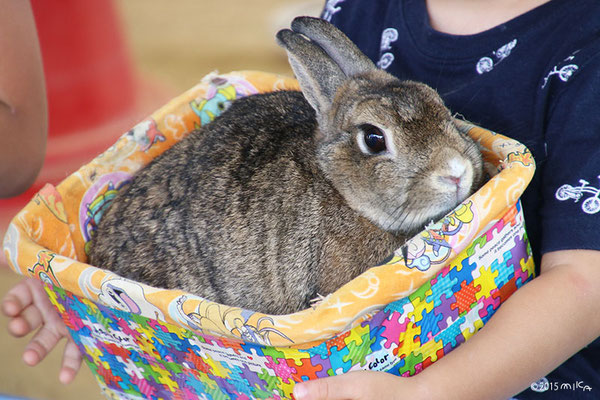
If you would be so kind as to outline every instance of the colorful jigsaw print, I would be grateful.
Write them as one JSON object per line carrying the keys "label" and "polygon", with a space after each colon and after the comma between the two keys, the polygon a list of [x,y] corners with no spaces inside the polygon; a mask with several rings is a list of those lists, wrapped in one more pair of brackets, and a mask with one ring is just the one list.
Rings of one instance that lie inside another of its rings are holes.
{"label": "colorful jigsaw print", "polygon": [[403,376],[410,376],[418,373],[468,339],[483,326],[505,299],[533,277],[533,264],[518,204],[437,275],[410,296],[392,303],[355,328],[307,348],[275,347],[195,333],[178,326],[100,305],[48,284],[47,292],[104,391],[111,398],[186,399],[290,399],[295,382],[340,374],[357,369],[383,371]]}

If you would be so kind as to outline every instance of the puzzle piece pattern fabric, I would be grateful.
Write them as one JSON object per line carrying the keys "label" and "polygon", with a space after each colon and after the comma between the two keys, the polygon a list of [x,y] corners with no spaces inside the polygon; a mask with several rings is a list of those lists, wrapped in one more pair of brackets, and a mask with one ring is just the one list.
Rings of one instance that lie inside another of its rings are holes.
{"label": "puzzle piece pattern fabric", "polygon": [[385,264],[372,268],[312,308],[291,315],[268,315],[212,302],[181,291],[152,288],[86,264],[86,250],[99,219],[117,192],[137,170],[196,127],[211,122],[233,99],[258,92],[298,88],[295,81],[279,76],[257,72],[241,72],[224,75],[210,74],[196,87],[178,97],[123,135],[116,144],[55,187],[47,186],[13,219],[3,245],[9,265],[21,274],[37,277],[46,283],[48,293],[108,398],[197,399],[246,398],[289,398],[295,382],[362,369],[381,370],[400,375],[416,374],[469,338],[482,327],[504,300],[533,276],[534,269],[518,198],[533,175],[534,163],[528,150],[516,141],[457,120],[458,128],[480,141],[491,181],[450,213],[414,237]]}
{"label": "puzzle piece pattern fabric", "polygon": [[[478,240],[465,250],[466,257],[458,257],[421,288],[407,297],[392,303],[356,327],[320,343],[305,347],[274,347],[193,332],[176,325],[100,305],[57,287],[47,284],[47,292],[69,329],[85,359],[109,398],[190,399],[215,399],[290,398],[294,383],[361,369],[384,371],[403,376],[415,375],[468,339],[481,328],[510,294],[532,278],[534,269],[523,228],[522,215],[516,205],[501,219],[502,225],[483,235],[484,243]],[[492,247],[501,250],[492,253]]]}

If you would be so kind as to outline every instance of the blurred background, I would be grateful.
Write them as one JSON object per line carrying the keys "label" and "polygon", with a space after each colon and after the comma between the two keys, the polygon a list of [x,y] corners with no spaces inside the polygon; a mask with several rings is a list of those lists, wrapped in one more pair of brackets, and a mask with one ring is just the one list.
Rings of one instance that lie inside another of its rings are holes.
{"label": "blurred background", "polygon": [[[44,63],[48,93],[50,122],[46,161],[37,181],[27,193],[16,198],[0,200],[0,239],[4,236],[8,222],[46,182],[57,183],[110,145],[123,133],[171,98],[193,86],[210,71],[228,72],[235,70],[252,69],[291,75],[284,52],[275,43],[274,36],[277,30],[287,26],[295,15],[319,15],[325,0],[144,0],[64,0],[60,2],[32,0]],[[0,400],[13,396],[39,400],[103,399],[95,380],[85,364],[74,383],[64,387],[57,380],[63,344],[37,367],[27,367],[20,358],[28,339],[15,339],[6,332],[7,319],[0,316]],[[0,255],[0,297],[21,279],[4,265],[4,258]]]}

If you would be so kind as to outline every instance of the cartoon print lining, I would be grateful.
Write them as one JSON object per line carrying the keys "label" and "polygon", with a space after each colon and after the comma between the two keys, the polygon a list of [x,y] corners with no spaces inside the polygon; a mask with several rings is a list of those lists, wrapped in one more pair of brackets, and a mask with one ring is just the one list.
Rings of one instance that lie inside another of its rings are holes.
{"label": "cartoon print lining", "polygon": [[[556,199],[560,201],[565,201],[571,199],[578,203],[585,194],[589,194],[593,196],[583,201],[580,208],[587,214],[597,214],[600,210],[600,189],[589,185],[590,182],[583,179],[579,179],[580,186],[572,186],[568,184],[564,184],[558,188],[555,194]],[[599,180],[600,176],[598,176]]]}
{"label": "cartoon print lining", "polygon": [[[82,199],[82,205],[80,213],[80,218],[81,224],[80,228],[86,244],[84,249],[87,255],[92,238],[96,231],[100,220],[103,214],[108,208],[113,200],[121,189],[131,182],[131,174],[120,172],[105,175],[96,181],[96,182],[85,194]],[[142,152],[148,150],[142,148]]]}
{"label": "cartoon print lining", "polygon": [[[472,223],[475,217],[472,210],[472,202],[467,202],[462,204],[452,212],[446,216],[439,222],[430,224],[423,235],[419,236],[417,240],[410,240],[407,245],[402,247],[402,254],[406,262],[407,267],[412,268],[417,268],[422,271],[426,271],[433,265],[444,264],[452,254],[452,247],[456,242],[455,235],[459,233],[464,223]],[[433,251],[425,251],[429,247]]]}
{"label": "cartoon print lining", "polygon": [[158,141],[164,141],[165,137],[159,132],[156,126],[156,122],[152,120],[147,120],[141,122],[128,132],[125,134],[142,147],[142,151],[146,151],[154,144]]}
{"label": "cartoon print lining", "polygon": [[534,163],[528,150],[518,142],[458,120],[457,128],[479,141],[491,180],[441,220],[430,224],[383,264],[367,271],[311,308],[289,315],[268,315],[220,304],[177,290],[153,288],[86,264],[86,248],[102,213],[116,193],[133,174],[190,131],[217,116],[233,98],[252,93],[297,88],[296,81],[275,75],[249,71],[224,75],[210,74],[196,87],[174,99],[108,149],[56,187],[48,185],[12,221],[3,245],[9,265],[17,272],[44,280],[47,292],[108,399],[215,399],[290,398],[295,382],[362,369],[380,370],[406,376],[418,373],[468,339],[481,328],[507,297],[533,277],[534,266],[518,199],[533,175]]}
{"label": "cartoon print lining", "polygon": [[51,267],[50,266],[51,262],[54,257],[54,253],[47,251],[40,251],[37,256],[39,261],[27,270],[32,276],[36,277],[44,283],[56,286],[60,285]]}
{"label": "cartoon print lining", "polygon": [[235,86],[231,80],[227,80],[217,76],[212,79],[209,88],[204,99],[196,99],[190,102],[190,106],[194,112],[200,119],[199,124],[195,124],[196,129],[208,123],[218,116],[227,109],[232,101],[239,97],[257,93],[256,89],[249,85],[244,85],[243,82],[238,82]]}

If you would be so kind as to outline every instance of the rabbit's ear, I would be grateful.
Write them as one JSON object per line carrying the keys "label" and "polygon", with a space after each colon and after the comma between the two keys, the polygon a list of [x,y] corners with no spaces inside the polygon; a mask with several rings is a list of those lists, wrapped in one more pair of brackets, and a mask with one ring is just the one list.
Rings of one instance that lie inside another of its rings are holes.
{"label": "rabbit's ear", "polygon": [[363,53],[359,49],[343,32],[330,23],[320,18],[308,17],[297,17],[292,22],[291,27],[293,31],[304,35],[320,46],[333,60],[342,70],[346,76],[350,77],[376,69],[376,65]]}
{"label": "rabbit's ear", "polygon": [[330,107],[336,92],[338,88],[346,78],[342,70],[320,46],[300,34],[287,29],[277,32],[277,43],[287,51],[289,61],[302,89],[302,91],[307,100],[319,115],[327,111]]}

